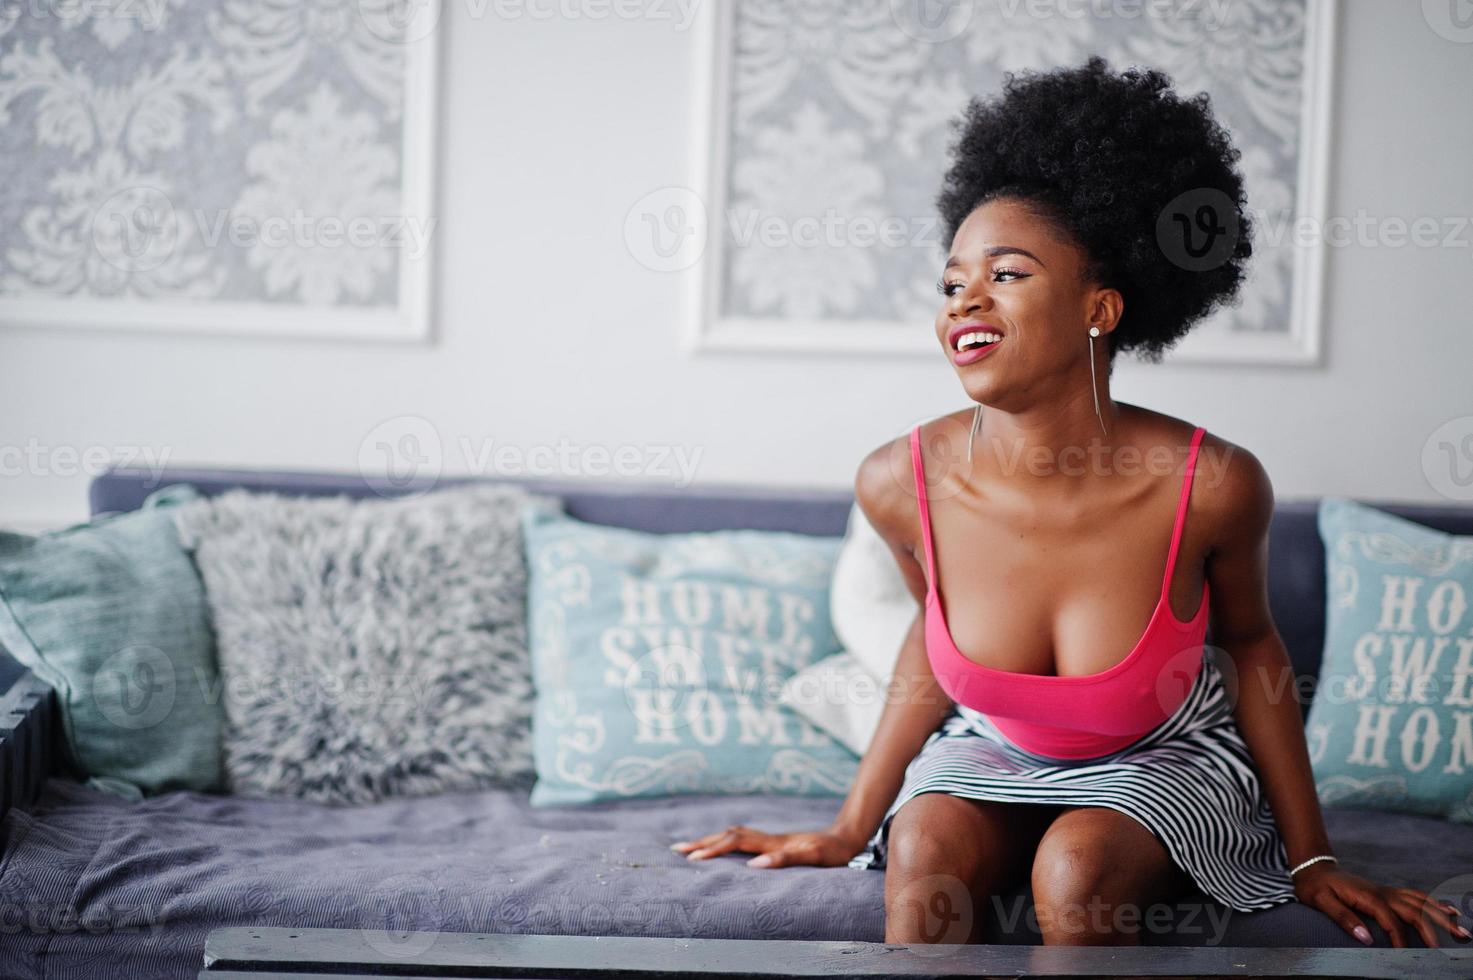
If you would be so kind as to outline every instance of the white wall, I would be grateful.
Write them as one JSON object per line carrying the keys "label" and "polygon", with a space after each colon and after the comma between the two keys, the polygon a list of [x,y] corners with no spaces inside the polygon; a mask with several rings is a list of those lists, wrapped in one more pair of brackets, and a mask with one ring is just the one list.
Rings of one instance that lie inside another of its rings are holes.
{"label": "white wall", "polygon": [[[0,329],[0,447],[146,447],[179,463],[355,470],[363,437],[384,419],[413,414],[432,419],[444,443],[446,470],[465,469],[458,447],[461,438],[514,445],[674,445],[698,456],[697,482],[763,482],[847,487],[864,452],[921,417],[961,407],[966,401],[945,359],[681,353],[677,344],[687,279],[644,270],[623,247],[622,224],[628,206],[653,189],[684,182],[690,166],[688,79],[697,67],[696,37],[658,21],[470,19],[465,5],[447,0],[442,72],[436,343],[422,347]],[[1421,448],[1437,425],[1473,412],[1473,228],[1456,248],[1333,247],[1326,256],[1324,365],[1314,369],[1117,364],[1114,396],[1183,417],[1249,448],[1265,462],[1280,498],[1325,494],[1446,502],[1422,475]],[[1473,88],[1473,45],[1446,41],[1426,26],[1418,4],[1353,0],[1340,10],[1331,155],[1330,214],[1452,218],[1473,216],[1473,130],[1465,95]],[[86,476],[51,475],[0,476],[0,525],[37,526],[84,519]]]}

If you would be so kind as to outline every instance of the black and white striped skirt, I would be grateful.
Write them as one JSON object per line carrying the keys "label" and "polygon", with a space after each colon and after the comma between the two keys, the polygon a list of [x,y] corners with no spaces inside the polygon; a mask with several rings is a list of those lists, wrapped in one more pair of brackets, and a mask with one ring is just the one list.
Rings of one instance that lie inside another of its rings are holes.
{"label": "black and white striped skirt", "polygon": [[943,792],[965,798],[1015,802],[1108,807],[1136,818],[1162,841],[1170,855],[1206,895],[1237,911],[1264,909],[1295,899],[1284,846],[1261,786],[1257,769],[1233,719],[1230,701],[1212,650],[1204,647],[1204,662],[1186,699],[1171,716],[1134,743],[1111,754],[1084,760],[1064,760],[1032,753],[1011,742],[982,714],[959,704],[931,735],[907,768],[901,790],[865,849],[848,863],[854,869],[884,868],[890,819],[903,804],[922,793]]}

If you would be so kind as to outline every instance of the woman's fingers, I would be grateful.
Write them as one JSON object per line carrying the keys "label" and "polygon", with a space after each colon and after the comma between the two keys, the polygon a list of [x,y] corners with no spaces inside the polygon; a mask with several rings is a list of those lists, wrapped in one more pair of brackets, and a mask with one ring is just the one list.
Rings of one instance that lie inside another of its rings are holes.
{"label": "woman's fingers", "polygon": [[740,825],[734,825],[725,830],[700,838],[693,842],[680,842],[671,848],[684,851],[688,860],[699,860],[720,855],[736,849],[747,850],[755,850],[759,848],[751,846],[751,838],[759,833]]}
{"label": "woman's fingers", "polygon": [[1405,939],[1400,918],[1393,908],[1377,893],[1363,889],[1349,889],[1345,899],[1361,911],[1372,915],[1391,939],[1394,948],[1405,948]]}
{"label": "woman's fingers", "polygon": [[740,825],[733,825],[723,830],[691,840],[673,843],[670,848],[684,853],[700,847],[709,845],[727,834],[740,829]]}
{"label": "woman's fingers", "polygon": [[[1331,892],[1325,890],[1316,896],[1317,906],[1328,915],[1348,933],[1369,946],[1371,935],[1360,918]],[[1358,929],[1367,938],[1363,939],[1357,933]]]}
{"label": "woman's fingers", "polygon": [[1434,906],[1422,902],[1414,896],[1406,895],[1405,890],[1397,889],[1387,900],[1398,916],[1413,926],[1418,932],[1427,948],[1435,948],[1439,946],[1433,927]]}
{"label": "woman's fingers", "polygon": [[[1466,939],[1473,939],[1469,932],[1455,917],[1460,914],[1457,908],[1435,899],[1426,892],[1412,888],[1397,888],[1396,894],[1400,899],[1409,904],[1414,914],[1418,916],[1418,921],[1429,921],[1440,926],[1451,934]],[[1425,940],[1428,932],[1419,928]],[[1431,941],[1428,946],[1434,945]]]}

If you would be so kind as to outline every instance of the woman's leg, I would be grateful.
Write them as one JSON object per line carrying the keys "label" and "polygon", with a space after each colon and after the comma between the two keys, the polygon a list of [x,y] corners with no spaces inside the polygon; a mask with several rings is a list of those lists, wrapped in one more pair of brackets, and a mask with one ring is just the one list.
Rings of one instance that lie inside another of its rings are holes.
{"label": "woman's leg", "polygon": [[1134,817],[1107,807],[1067,807],[1056,817],[1039,842],[1032,866],[1031,879],[1035,908],[1046,945],[1139,945],[1139,930],[1151,904],[1172,901],[1193,886],[1192,880],[1172,859],[1160,839]]}
{"label": "woman's leg", "polygon": [[940,792],[926,792],[909,800],[894,813],[887,837],[885,891],[886,943],[973,943],[982,941],[987,901],[1021,881],[1029,868],[1028,859],[1045,829],[1062,808],[1056,805],[972,800]]}

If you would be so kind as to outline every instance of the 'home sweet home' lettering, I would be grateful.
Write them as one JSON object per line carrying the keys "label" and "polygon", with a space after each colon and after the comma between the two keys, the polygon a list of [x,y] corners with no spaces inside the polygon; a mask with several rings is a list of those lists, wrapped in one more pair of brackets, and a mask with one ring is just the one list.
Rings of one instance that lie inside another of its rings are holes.
{"label": "'home sweet home' lettering", "polygon": [[[1473,710],[1452,710],[1451,731],[1444,731],[1434,705],[1473,709],[1473,623],[1459,636],[1469,604],[1459,581],[1443,579],[1419,602],[1426,579],[1413,576],[1383,575],[1380,617],[1375,629],[1359,636],[1351,653],[1356,673],[1345,681],[1343,692],[1325,692],[1360,702],[1348,763],[1387,769],[1389,742],[1395,733],[1400,764],[1410,771],[1419,773],[1441,757],[1443,774],[1462,774],[1473,766]],[[1455,657],[1446,691],[1440,691],[1438,671],[1445,655]]]}
{"label": "'home sweet home' lettering", "polygon": [[[602,631],[599,649],[608,663],[602,678],[604,685],[623,688],[636,720],[635,742],[678,746],[687,737],[704,746],[731,740],[740,745],[823,745],[830,738],[782,709],[776,696],[789,675],[810,663],[815,651],[810,626],[818,612],[812,599],[800,593],[763,587],[685,580],[665,582],[623,576],[620,586],[620,623]],[[725,702],[735,699],[734,711]]]}

